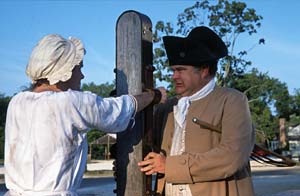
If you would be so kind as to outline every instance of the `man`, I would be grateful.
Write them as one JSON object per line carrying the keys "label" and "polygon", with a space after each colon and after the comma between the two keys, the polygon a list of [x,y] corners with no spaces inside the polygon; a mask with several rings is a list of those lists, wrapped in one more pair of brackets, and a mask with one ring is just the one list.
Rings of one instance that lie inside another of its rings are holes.
{"label": "man", "polygon": [[94,128],[107,132],[120,132],[125,130],[134,119],[135,113],[141,110],[155,100],[156,104],[167,93],[161,87],[160,91],[149,91],[136,96],[126,95],[114,98],[103,98],[89,92],[80,92],[80,82],[84,77],[81,71],[85,50],[81,41],[75,38],[66,39],[58,35],[52,34],[44,37],[33,49],[26,71],[33,84],[32,90],[19,93],[12,98],[8,108],[5,132],[5,179],[6,185],[9,190],[5,195],[39,196],[77,196],[76,190],[80,185],[85,168],[87,157],[87,131]]}
{"label": "man", "polygon": [[218,59],[227,56],[227,48],[223,41],[209,28],[201,26],[194,28],[186,38],[167,36],[163,38],[166,51],[173,74],[173,78],[178,101],[172,100],[158,107],[157,113],[163,134],[161,148],[161,153],[150,152],[139,165],[146,175],[157,173],[158,177],[157,192],[169,196],[253,196],[254,194],[248,158],[254,145],[254,136],[247,99],[245,95],[235,90],[216,86],[214,79],[217,68]]}

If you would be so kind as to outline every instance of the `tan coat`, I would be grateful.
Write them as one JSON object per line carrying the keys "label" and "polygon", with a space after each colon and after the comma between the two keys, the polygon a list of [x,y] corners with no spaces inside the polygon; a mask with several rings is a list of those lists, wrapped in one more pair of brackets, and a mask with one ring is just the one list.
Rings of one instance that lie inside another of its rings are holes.
{"label": "tan coat", "polygon": [[[186,120],[185,151],[182,155],[173,156],[169,156],[173,137],[174,127],[174,121],[173,112],[169,106],[169,111],[164,108],[165,115],[167,115],[166,124],[163,123],[164,131],[162,142],[162,150],[167,154],[165,177],[158,180],[158,192],[162,192],[162,190],[166,181],[175,184],[189,184],[193,196],[253,196],[254,194],[249,163],[249,156],[252,150],[254,143],[254,136],[247,99],[245,95],[235,90],[226,88],[217,87],[206,97],[194,102],[190,105]],[[200,126],[192,122],[192,117],[194,117],[220,128],[223,134],[215,132]],[[160,120],[165,119],[160,116]]]}

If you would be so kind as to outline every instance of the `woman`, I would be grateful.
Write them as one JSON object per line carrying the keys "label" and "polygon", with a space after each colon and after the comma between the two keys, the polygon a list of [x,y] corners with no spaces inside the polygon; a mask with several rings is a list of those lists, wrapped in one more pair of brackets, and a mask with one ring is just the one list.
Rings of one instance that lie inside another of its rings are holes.
{"label": "woman", "polygon": [[13,97],[8,108],[5,132],[5,177],[6,185],[9,190],[6,195],[44,196],[65,195],[75,196],[83,175],[87,157],[87,142],[86,133],[91,127],[108,132],[123,132],[134,118],[136,112],[141,110],[155,100],[160,100],[161,95],[166,96],[165,90],[145,92],[137,96],[125,95],[114,98],[102,98],[90,92],[80,92],[80,82],[84,77],[81,71],[85,50],[81,41],[75,38],[66,39],[58,35],[52,34],[44,37],[33,49],[26,71],[33,83],[32,91],[22,92]]}

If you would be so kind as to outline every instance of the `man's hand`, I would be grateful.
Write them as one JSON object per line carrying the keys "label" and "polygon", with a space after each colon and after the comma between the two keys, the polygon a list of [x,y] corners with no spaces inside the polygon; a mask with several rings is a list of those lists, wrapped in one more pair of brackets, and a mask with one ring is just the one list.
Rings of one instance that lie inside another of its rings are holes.
{"label": "man's hand", "polygon": [[165,173],[165,166],[166,158],[164,155],[152,152],[151,152],[143,159],[145,160],[140,162],[139,161],[138,166],[140,166],[140,170],[146,174],[146,175],[150,175],[154,173]]}
{"label": "man's hand", "polygon": [[167,99],[167,90],[163,87],[158,87],[157,89],[161,92],[161,96],[162,95],[159,103],[165,103]]}

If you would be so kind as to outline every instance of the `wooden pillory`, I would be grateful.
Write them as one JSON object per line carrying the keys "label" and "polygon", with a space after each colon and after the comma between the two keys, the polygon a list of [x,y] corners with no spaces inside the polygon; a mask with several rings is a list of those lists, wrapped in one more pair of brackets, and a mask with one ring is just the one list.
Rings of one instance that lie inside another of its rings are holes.
{"label": "wooden pillory", "polygon": [[[146,16],[135,11],[126,11],[120,15],[117,21],[116,28],[116,92],[118,96],[124,94],[140,94],[144,88],[153,88],[153,73],[154,69],[152,63],[153,56],[152,51],[152,24],[150,19]],[[153,112],[152,107],[148,107],[146,110],[136,115],[134,127],[130,130],[117,134],[117,157],[116,162],[117,188],[116,192],[118,196],[135,196],[152,195],[152,176],[145,176],[140,170],[137,164],[151,150],[152,138]]]}

